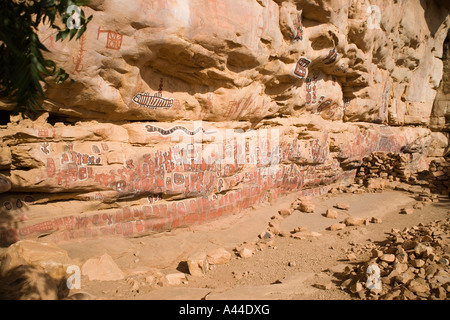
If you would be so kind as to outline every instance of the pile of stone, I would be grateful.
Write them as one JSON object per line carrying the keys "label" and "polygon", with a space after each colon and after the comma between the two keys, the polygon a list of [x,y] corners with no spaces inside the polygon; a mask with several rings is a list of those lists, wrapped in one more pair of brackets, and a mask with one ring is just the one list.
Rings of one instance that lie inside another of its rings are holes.
{"label": "pile of stone", "polygon": [[[345,193],[361,194],[367,192],[368,190],[361,184],[355,182],[348,185],[342,185],[335,187],[330,188],[328,192],[328,195],[324,195],[324,198],[328,198],[332,195],[335,195]],[[360,180],[357,177],[358,181]]]}
{"label": "pile of stone", "polygon": [[404,299],[413,300],[444,300],[450,298],[450,243],[448,237],[450,229],[450,219],[436,220],[427,225],[420,224],[411,228],[406,228],[402,231],[393,229],[389,236],[386,240],[372,248],[370,260],[352,267],[347,266],[341,275],[347,279],[341,283],[341,288],[350,292],[363,299],[400,300]]}
{"label": "pile of stone", "polygon": [[431,192],[450,196],[450,158],[440,158],[437,160],[431,160],[429,167],[429,178],[430,188]]}
{"label": "pile of stone", "polygon": [[366,187],[370,187],[370,184],[374,182],[373,179],[380,179],[378,178],[386,179],[390,181],[396,181],[409,182],[411,179],[414,180],[414,175],[408,167],[408,159],[407,155],[403,154],[380,152],[373,152],[368,157],[364,157],[362,164],[357,173],[355,181],[360,184],[364,184]]}

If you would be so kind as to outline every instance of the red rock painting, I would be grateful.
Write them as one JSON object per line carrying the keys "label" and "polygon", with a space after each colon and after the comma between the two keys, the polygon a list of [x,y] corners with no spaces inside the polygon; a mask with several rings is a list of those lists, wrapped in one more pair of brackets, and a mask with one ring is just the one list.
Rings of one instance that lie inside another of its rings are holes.
{"label": "red rock painting", "polygon": [[99,40],[100,34],[105,33],[107,33],[107,41],[105,47],[108,49],[118,50],[121,48],[123,37],[123,35],[117,32],[109,30],[102,30],[100,26],[99,26],[97,34],[97,40]]}

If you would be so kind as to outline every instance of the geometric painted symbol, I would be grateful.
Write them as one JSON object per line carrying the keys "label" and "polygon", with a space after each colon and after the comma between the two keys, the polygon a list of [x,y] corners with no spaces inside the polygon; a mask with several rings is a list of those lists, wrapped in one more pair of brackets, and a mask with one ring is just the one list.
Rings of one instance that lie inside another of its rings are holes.
{"label": "geometric painted symbol", "polygon": [[47,173],[48,177],[53,177],[55,174],[56,170],[54,160],[51,158],[47,158]]}
{"label": "geometric painted symbol", "polygon": [[174,173],[174,175],[173,180],[175,184],[179,185],[184,183],[185,179],[184,175],[179,173]]}
{"label": "geometric painted symbol", "polygon": [[132,101],[139,105],[143,106],[150,109],[156,109],[158,108],[167,109],[173,106],[174,100],[175,99],[169,99],[162,97],[161,93],[157,92],[152,96],[148,93],[137,93],[132,99]]}
{"label": "geometric painted symbol", "polygon": [[312,94],[312,99],[311,103],[314,104],[316,104],[316,83],[314,79],[313,83]]}
{"label": "geometric painted symbol", "polygon": [[327,57],[322,61],[324,61],[329,60],[324,64],[330,64],[335,62],[338,56],[338,53],[336,52],[336,48],[332,48],[334,49],[330,49],[330,50]]}
{"label": "geometric painted symbol", "polygon": [[310,104],[311,102],[311,80],[310,78],[306,78],[306,88],[305,86],[306,92],[306,104]]}
{"label": "geometric painted symbol", "polygon": [[45,142],[40,145],[40,149],[43,153],[47,154],[51,153],[50,152],[49,148],[50,144],[46,142]]}
{"label": "geometric painted symbol", "polygon": [[307,74],[307,69],[311,62],[312,61],[306,58],[302,57],[297,61],[296,67],[294,71],[294,74],[300,78],[304,78]]}
{"label": "geometric painted symbol", "polygon": [[99,154],[101,153],[99,147],[96,145],[92,145],[91,148],[94,153]]}
{"label": "geometric painted symbol", "polygon": [[4,206],[7,210],[11,210],[12,209],[12,205],[11,202],[7,201],[8,202],[4,202],[3,206],[4,204]]}
{"label": "geometric painted symbol", "polygon": [[123,180],[119,180],[121,181],[116,182],[116,189],[118,192],[122,192],[125,191],[126,187],[126,182]]}
{"label": "geometric painted symbol", "polygon": [[165,129],[151,125],[146,125],[145,127],[147,131],[151,133],[156,132],[160,133],[162,135],[170,135],[176,131],[180,130],[189,136],[193,136],[197,134],[198,132],[203,131],[204,134],[209,135],[214,133],[218,131],[212,131],[208,132],[206,131],[201,127],[199,127],[193,131],[191,131],[182,126],[175,126],[169,129]]}
{"label": "geometric painted symbol", "polygon": [[302,40],[303,38],[303,34],[302,21],[301,16],[299,13],[297,16],[296,31],[297,33],[294,39],[295,40]]}
{"label": "geometric painted symbol", "polygon": [[123,38],[123,35],[114,31],[108,30],[101,30],[101,28],[99,25],[97,39],[98,41],[100,33],[107,33],[107,39],[106,48],[115,50],[119,50],[121,47],[122,42]]}

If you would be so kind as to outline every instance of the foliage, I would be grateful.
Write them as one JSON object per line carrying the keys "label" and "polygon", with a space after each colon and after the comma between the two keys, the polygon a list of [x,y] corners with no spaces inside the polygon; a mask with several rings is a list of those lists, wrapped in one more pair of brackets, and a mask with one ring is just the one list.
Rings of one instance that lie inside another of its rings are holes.
{"label": "foliage", "polygon": [[[44,58],[42,53],[49,50],[42,44],[37,34],[40,24],[47,24],[57,32],[56,41],[75,38],[79,39],[85,31],[87,25],[93,16],[86,18],[85,13],[76,6],[86,5],[87,1],[77,0],[0,0],[0,98],[13,98],[15,103],[14,113],[21,113],[32,118],[41,108],[41,103],[45,96],[41,83],[47,83],[46,78],[50,76],[59,84],[65,81],[69,76],[64,69],[57,67],[54,61]],[[74,18],[79,16],[79,23],[74,24]]]}

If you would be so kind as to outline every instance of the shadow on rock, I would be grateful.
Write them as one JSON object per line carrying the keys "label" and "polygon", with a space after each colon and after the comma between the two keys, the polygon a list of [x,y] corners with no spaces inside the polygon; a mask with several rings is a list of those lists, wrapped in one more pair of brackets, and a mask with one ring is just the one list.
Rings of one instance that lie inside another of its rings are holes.
{"label": "shadow on rock", "polygon": [[68,296],[69,290],[66,283],[67,279],[65,278],[59,281],[54,279],[47,274],[39,267],[29,266],[22,265],[7,271],[4,275],[0,277],[0,300],[56,300],[65,298]]}

